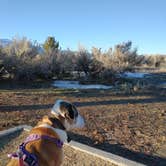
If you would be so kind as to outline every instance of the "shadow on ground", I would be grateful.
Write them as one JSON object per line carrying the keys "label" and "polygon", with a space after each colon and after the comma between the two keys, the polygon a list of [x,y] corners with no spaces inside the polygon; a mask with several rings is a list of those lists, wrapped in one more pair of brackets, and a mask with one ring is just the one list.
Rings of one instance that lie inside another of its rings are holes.
{"label": "shadow on ground", "polygon": [[[147,103],[162,102],[166,102],[166,98],[162,97],[158,98],[153,97],[155,98],[138,99],[126,99],[114,100],[104,101],[106,100],[101,101],[97,101],[83,102],[74,102],[74,104],[78,107],[84,107],[88,106],[88,107],[90,106],[109,105],[128,104],[143,104]],[[36,105],[8,105],[10,106],[6,105],[0,105],[0,111],[16,111],[33,110],[37,110],[48,109],[52,108],[52,107],[54,103],[53,104],[49,104],[43,105],[40,104]]]}
{"label": "shadow on ground", "polygon": [[21,130],[16,132],[15,132],[11,134],[7,135],[7,140],[5,136],[4,137],[0,137],[0,150],[3,149],[8,142],[19,136],[22,131]]}
{"label": "shadow on ground", "polygon": [[77,107],[90,106],[106,105],[110,105],[114,104],[118,105],[119,104],[139,104],[139,103],[143,104],[148,103],[161,102],[165,102],[166,100],[166,98],[147,98],[145,99],[122,99],[118,100],[102,101],[98,101],[82,102],[76,102],[74,103]]}
{"label": "shadow on ground", "polygon": [[107,143],[107,142],[95,145],[93,140],[85,136],[76,134],[71,132],[68,132],[69,135],[72,140],[77,141],[82,143],[99,149],[115,154],[126,158],[140,163],[145,164],[149,166],[165,166],[166,164],[166,158],[162,158],[157,156],[148,155],[143,153],[138,152],[134,152],[127,149],[123,147],[119,144],[111,144]]}

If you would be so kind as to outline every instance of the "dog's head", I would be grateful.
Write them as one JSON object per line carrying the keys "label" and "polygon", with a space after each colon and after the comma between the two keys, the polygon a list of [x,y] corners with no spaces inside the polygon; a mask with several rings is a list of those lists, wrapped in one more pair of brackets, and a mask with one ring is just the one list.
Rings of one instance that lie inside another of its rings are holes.
{"label": "dog's head", "polygon": [[64,127],[68,130],[75,128],[80,128],[84,127],[84,120],[82,116],[81,116],[76,108],[72,103],[65,101],[61,100],[57,100],[54,105],[51,111],[51,113],[55,115],[55,116],[59,116],[63,117],[63,123]]}

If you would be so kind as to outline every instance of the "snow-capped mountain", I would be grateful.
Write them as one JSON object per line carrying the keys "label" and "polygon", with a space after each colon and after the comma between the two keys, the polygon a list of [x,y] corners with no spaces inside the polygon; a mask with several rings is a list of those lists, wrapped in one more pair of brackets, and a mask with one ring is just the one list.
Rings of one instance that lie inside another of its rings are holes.
{"label": "snow-capped mountain", "polygon": [[0,39],[0,45],[3,46],[9,45],[12,41],[9,39]]}

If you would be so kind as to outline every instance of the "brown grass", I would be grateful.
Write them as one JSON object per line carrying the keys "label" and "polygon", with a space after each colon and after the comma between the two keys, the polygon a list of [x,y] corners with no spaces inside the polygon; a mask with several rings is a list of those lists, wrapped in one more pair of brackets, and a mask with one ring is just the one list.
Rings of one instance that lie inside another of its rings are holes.
{"label": "brown grass", "polygon": [[[164,96],[160,96],[159,93],[152,93],[146,92],[129,95],[122,93],[117,94],[111,90],[97,90],[99,91],[92,90],[70,91],[58,90],[44,89],[42,90],[28,90],[6,91],[2,91],[0,94],[0,122],[1,130],[22,124],[26,124],[34,126],[41,118],[49,112],[56,99],[61,99],[68,100],[75,103],[79,110],[86,120],[86,127],[80,131],[81,130],[75,130],[71,133],[69,133],[73,139],[117,154],[130,156],[132,157],[130,153],[141,156],[149,161],[147,157],[156,155],[162,157],[166,157],[164,153],[160,150],[166,143],[166,134],[165,130],[166,126],[165,122],[166,118],[166,100]],[[158,158],[153,160],[149,160],[152,161],[158,161]]]}

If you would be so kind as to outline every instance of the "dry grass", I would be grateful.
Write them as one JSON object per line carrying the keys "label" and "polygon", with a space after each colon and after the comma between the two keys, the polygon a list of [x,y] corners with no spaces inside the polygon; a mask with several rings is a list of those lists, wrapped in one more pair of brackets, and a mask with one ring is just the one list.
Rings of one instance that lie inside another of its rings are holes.
{"label": "dry grass", "polygon": [[166,157],[162,149],[166,143],[166,135],[165,131],[166,125],[166,100],[164,96],[160,96],[160,93],[145,92],[141,93],[128,95],[123,93],[116,94],[113,90],[90,90],[72,91],[44,89],[40,90],[30,90],[24,90],[4,91],[0,92],[0,122],[1,130],[22,124],[28,124],[33,126],[45,115],[49,112],[56,99],[61,99],[68,100],[76,104],[79,110],[86,120],[86,127],[80,131],[75,130],[70,134],[73,139],[98,148],[124,156],[125,155],[130,158],[132,153],[139,156],[133,158],[137,160],[140,156],[144,157],[139,160],[145,160],[154,162],[158,162],[161,158],[157,158],[149,157],[156,155],[162,157]]}

